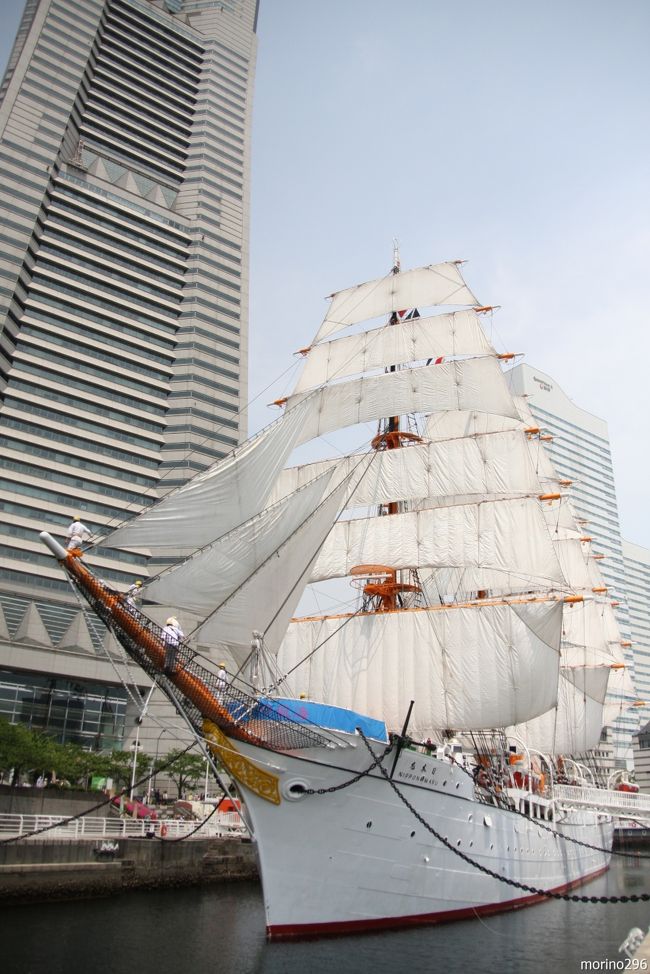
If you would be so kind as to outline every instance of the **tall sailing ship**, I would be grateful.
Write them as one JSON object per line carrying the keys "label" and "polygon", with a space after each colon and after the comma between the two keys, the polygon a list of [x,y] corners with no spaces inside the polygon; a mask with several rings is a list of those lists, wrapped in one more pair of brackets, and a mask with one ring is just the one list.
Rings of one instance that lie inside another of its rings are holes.
{"label": "tall sailing ship", "polygon": [[[602,728],[620,712],[622,698],[633,695],[611,602],[584,526],[578,521],[526,403],[510,394],[505,368],[513,355],[497,354],[480,323],[493,309],[481,305],[464,282],[459,261],[400,272],[398,261],[386,277],[332,294],[326,317],[308,349],[299,379],[277,420],[226,457],[108,535],[102,544],[173,555],[173,565],[145,582],[147,601],[174,608],[191,636],[171,652],[160,627],[92,572],[79,549],[66,550],[46,533],[42,536],[73,582],[125,649],[161,687],[238,787],[258,852],[269,937],[281,938],[437,922],[522,906],[550,892],[566,890],[607,869],[614,827],[606,811],[563,802],[557,783],[585,784],[576,756],[598,746]],[[351,610],[295,616],[310,587],[348,578],[358,598]],[[363,447],[287,467],[293,450],[349,428]],[[226,682],[214,661],[229,660]]]}

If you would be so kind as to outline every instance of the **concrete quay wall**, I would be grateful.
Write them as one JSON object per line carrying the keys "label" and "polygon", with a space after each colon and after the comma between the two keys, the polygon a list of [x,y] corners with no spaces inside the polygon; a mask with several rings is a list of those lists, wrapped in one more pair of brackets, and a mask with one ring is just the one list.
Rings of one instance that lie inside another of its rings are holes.
{"label": "concrete quay wall", "polygon": [[43,842],[28,840],[0,845],[0,901],[13,903],[82,895],[103,895],[133,888],[192,885],[258,877],[254,843],[231,838],[191,839],[180,841],[149,839],[120,838],[109,844],[118,848],[110,853],[103,841],[89,840],[72,841],[60,840]]}
{"label": "concrete quay wall", "polygon": [[[12,787],[0,784],[0,813],[7,814],[69,816],[74,816],[91,808],[100,803],[106,797],[101,791],[79,791],[71,789]],[[107,815],[107,809],[103,808],[90,813],[90,817],[101,817]]]}

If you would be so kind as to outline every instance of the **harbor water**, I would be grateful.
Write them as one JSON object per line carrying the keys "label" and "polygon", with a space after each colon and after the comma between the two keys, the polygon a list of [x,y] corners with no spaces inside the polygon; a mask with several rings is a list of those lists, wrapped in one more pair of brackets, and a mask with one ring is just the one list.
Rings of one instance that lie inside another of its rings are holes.
{"label": "harbor water", "polygon": [[[2,974],[122,974],[214,974],[221,971],[236,974],[392,974],[404,970],[410,974],[470,972],[493,974],[571,974],[585,970],[642,970],[618,951],[633,926],[647,932],[650,922],[650,903],[610,905],[549,901],[502,915],[403,931],[291,943],[266,943],[261,887],[255,882],[232,882],[209,886],[124,893],[105,898],[4,906],[1,939]],[[615,857],[609,872],[575,892],[601,896],[650,892],[650,859]]]}

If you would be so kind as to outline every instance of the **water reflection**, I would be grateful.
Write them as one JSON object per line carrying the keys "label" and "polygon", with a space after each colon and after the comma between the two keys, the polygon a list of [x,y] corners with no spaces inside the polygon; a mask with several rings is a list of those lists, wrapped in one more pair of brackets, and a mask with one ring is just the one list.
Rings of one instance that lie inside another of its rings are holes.
{"label": "water reflection", "polygon": [[[127,971],[137,974],[214,974],[222,971],[237,974],[390,974],[406,969],[410,974],[476,971],[498,974],[573,974],[580,971],[580,961],[620,960],[619,946],[634,925],[647,930],[650,923],[650,904],[602,905],[553,901],[499,916],[464,921],[450,925],[291,944],[266,944],[264,933],[264,914],[260,888],[256,883],[236,883],[211,887],[126,893],[112,898],[37,904],[3,908],[2,974],[120,974]],[[609,872],[581,890],[591,895],[650,892],[650,860],[617,858]]]}

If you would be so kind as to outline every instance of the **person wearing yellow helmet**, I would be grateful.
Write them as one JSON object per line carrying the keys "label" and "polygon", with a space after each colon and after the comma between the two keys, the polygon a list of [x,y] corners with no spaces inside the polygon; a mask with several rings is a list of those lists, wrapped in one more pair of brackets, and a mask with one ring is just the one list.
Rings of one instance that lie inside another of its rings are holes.
{"label": "person wearing yellow helmet", "polygon": [[221,662],[218,664],[219,668],[217,675],[216,687],[220,695],[222,694],[226,687],[228,682],[228,675],[226,669],[226,662]]}
{"label": "person wearing yellow helmet", "polygon": [[80,548],[84,542],[88,541],[92,538],[92,533],[82,521],[79,515],[75,515],[72,520],[67,530],[67,546],[68,550]]}
{"label": "person wearing yellow helmet", "polygon": [[164,664],[164,673],[167,675],[173,675],[175,668],[176,658],[179,646],[185,637],[184,633],[177,619],[173,615],[167,619],[162,631],[166,649]]}
{"label": "person wearing yellow helmet", "polygon": [[137,578],[129,588],[125,594],[125,602],[128,608],[133,609],[137,608],[137,603],[141,600],[142,592],[142,581]]}

